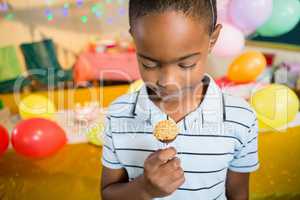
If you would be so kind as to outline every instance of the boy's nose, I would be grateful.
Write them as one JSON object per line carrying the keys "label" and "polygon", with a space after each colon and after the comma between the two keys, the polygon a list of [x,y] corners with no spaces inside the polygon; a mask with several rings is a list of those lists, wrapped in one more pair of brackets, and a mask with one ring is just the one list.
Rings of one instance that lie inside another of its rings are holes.
{"label": "boy's nose", "polygon": [[176,78],[175,74],[174,65],[172,68],[172,65],[168,65],[161,67],[161,68],[158,81],[157,80],[157,85],[160,87],[166,88],[171,86],[172,87],[176,86]]}

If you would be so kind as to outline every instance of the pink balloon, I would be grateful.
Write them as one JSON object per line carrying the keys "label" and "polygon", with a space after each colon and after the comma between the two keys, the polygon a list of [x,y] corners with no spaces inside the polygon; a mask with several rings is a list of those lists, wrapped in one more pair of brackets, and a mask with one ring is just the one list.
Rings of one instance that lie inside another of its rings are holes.
{"label": "pink balloon", "polygon": [[220,34],[219,38],[214,48],[212,53],[218,56],[223,57],[228,57],[235,56],[241,53],[245,46],[245,37],[241,31],[233,26],[229,24],[225,23],[222,23],[223,27]]}
{"label": "pink balloon", "polygon": [[272,13],[273,3],[273,1],[271,0],[232,0],[229,5],[229,15],[231,23],[240,29],[244,32],[254,32],[257,28],[261,26],[268,20]]}
{"label": "pink balloon", "polygon": [[221,22],[230,22],[228,8],[229,10],[229,5],[231,1],[232,0],[217,0],[217,5],[218,17],[218,21]]}

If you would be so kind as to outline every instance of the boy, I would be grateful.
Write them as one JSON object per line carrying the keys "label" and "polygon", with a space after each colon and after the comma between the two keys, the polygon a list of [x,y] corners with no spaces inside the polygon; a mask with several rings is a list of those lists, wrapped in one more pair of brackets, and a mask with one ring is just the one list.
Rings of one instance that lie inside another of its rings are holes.
{"label": "boy", "polygon": [[[137,49],[137,54],[141,75],[145,83],[140,91],[121,97],[110,106],[107,118],[102,160],[104,166],[102,174],[102,199],[107,200],[148,200],[152,199],[189,200],[211,200],[215,199],[248,200],[249,173],[258,169],[257,140],[257,120],[254,112],[244,100],[223,94],[210,76],[205,73],[205,66],[207,57],[216,42],[222,25],[216,23],[216,0],[130,0],[129,10],[130,20],[130,31],[135,41]],[[175,141],[170,144],[170,148],[162,149],[162,144],[153,137],[153,129],[158,122],[166,119],[175,121],[180,131]]]}

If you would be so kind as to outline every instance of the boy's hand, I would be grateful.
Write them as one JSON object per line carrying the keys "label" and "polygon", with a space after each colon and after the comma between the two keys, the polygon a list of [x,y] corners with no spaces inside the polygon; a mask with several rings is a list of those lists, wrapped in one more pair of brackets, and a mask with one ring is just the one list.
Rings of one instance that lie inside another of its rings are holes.
{"label": "boy's hand", "polygon": [[163,197],[171,195],[174,192],[183,184],[185,180],[184,176],[184,172],[180,165],[180,160],[174,156],[176,156],[176,150],[173,148],[167,148],[169,149],[160,150],[150,155],[146,160],[144,164],[144,171],[143,182],[144,188],[151,199],[152,198]]}

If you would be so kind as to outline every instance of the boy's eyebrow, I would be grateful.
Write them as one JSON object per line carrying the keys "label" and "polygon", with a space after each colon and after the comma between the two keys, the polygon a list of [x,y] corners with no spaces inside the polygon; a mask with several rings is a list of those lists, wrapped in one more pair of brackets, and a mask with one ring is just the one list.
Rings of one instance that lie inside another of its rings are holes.
{"label": "boy's eyebrow", "polygon": [[[175,62],[181,61],[183,60],[194,56],[202,54],[200,52],[196,52],[196,53],[189,54],[185,56],[175,59],[174,63]],[[150,60],[154,62],[160,62],[160,61],[147,56],[139,53],[137,55],[143,58]]]}

